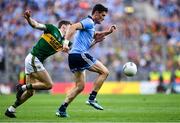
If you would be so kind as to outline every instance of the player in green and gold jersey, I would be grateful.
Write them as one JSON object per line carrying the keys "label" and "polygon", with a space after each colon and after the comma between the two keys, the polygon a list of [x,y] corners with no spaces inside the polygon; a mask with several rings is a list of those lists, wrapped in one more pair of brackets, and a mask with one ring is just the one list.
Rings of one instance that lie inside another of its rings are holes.
{"label": "player in green and gold jersey", "polygon": [[52,80],[50,76],[46,70],[43,65],[44,60],[51,55],[55,54],[56,52],[61,51],[67,52],[69,49],[69,47],[63,48],[63,44],[68,44],[70,47],[71,43],[70,41],[64,40],[64,36],[71,23],[69,21],[65,21],[65,20],[59,22],[58,27],[55,26],[51,24],[42,24],[31,18],[31,14],[28,10],[24,12],[24,16],[28,23],[34,28],[44,31],[39,40],[32,49],[31,51],[27,56],[25,60],[25,66],[26,80],[26,84],[22,85],[19,84],[15,87],[17,87],[16,102],[6,110],[5,115],[12,118],[16,117],[15,115],[15,111],[18,106],[19,106],[32,96],[35,90],[47,90],[51,89],[53,84]]}

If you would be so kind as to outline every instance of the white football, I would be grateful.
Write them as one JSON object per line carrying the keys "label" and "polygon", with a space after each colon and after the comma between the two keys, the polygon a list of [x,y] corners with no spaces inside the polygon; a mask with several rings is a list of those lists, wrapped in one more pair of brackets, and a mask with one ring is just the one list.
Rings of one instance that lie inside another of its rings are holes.
{"label": "white football", "polygon": [[135,63],[131,62],[128,62],[124,64],[123,67],[123,71],[126,76],[134,76],[137,72],[137,67]]}

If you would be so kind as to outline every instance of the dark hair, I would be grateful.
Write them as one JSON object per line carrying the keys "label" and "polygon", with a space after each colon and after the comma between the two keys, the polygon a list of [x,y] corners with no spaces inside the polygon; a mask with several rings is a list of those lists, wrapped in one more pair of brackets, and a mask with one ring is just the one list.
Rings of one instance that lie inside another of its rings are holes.
{"label": "dark hair", "polygon": [[102,12],[108,12],[108,8],[107,8],[101,4],[96,4],[93,8],[92,12],[92,16],[95,12],[95,11]]}
{"label": "dark hair", "polygon": [[62,25],[68,25],[72,23],[70,21],[62,20],[58,23],[58,28],[61,28]]}

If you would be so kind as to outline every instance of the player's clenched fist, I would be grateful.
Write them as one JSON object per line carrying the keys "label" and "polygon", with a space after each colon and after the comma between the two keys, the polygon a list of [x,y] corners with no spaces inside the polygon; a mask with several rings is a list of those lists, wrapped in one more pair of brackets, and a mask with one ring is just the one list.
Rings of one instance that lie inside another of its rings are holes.
{"label": "player's clenched fist", "polygon": [[24,16],[27,20],[31,15],[31,11],[30,10],[27,10],[24,12]]}
{"label": "player's clenched fist", "polygon": [[109,30],[110,33],[114,32],[116,29],[116,25],[112,25]]}

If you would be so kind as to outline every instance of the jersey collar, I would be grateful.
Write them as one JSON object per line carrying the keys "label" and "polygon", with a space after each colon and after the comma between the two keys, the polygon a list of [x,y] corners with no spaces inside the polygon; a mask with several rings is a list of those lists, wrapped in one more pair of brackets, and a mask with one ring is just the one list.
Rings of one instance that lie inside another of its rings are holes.
{"label": "jersey collar", "polygon": [[94,23],[95,23],[95,22],[92,17],[93,16],[88,15],[88,18],[92,19]]}

